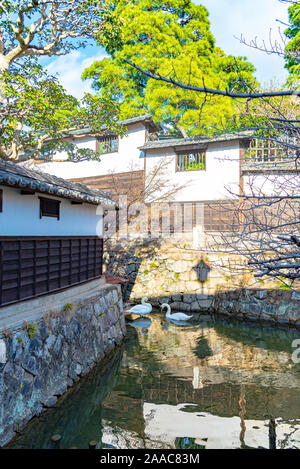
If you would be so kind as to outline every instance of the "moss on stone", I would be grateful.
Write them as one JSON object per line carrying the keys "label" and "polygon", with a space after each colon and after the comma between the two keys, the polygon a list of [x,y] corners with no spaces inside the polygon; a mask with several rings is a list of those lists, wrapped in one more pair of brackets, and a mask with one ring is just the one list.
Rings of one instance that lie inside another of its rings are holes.
{"label": "moss on stone", "polygon": [[75,306],[74,303],[67,303],[63,306],[62,310],[65,312],[69,312],[73,310]]}
{"label": "moss on stone", "polygon": [[31,339],[35,338],[34,337],[37,333],[37,323],[33,323],[35,324],[28,324],[27,327],[27,333],[29,338]]}

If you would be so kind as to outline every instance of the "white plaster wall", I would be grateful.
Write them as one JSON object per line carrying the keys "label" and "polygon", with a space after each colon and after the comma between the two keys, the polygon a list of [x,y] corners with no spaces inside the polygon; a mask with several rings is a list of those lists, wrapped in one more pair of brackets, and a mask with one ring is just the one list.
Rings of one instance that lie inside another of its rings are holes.
{"label": "white plaster wall", "polygon": [[245,194],[249,195],[264,196],[273,196],[300,195],[300,175],[295,173],[286,174],[278,173],[279,174],[251,175],[244,175],[244,188]]}
{"label": "white plaster wall", "polygon": [[[72,205],[70,200],[53,197],[47,194],[21,195],[19,189],[0,186],[3,191],[3,210],[0,214],[0,236],[88,236],[103,235],[103,211],[102,207],[85,203],[81,205]],[[39,218],[39,195],[61,201],[60,208],[60,221],[54,218],[46,217]]]}
{"label": "white plaster wall", "polygon": [[[144,169],[144,161],[141,152],[137,149],[145,143],[145,127],[141,122],[128,126],[128,135],[121,138],[119,136],[119,151],[114,153],[104,154],[101,157],[101,161],[85,161],[76,163],[64,161],[66,155],[62,153],[56,155],[55,158],[61,158],[63,162],[53,162],[39,165],[36,169],[67,179],[74,178],[104,175],[113,172],[117,173]],[[84,147],[96,150],[96,139],[85,139],[77,143],[78,147]]]}
{"label": "white plaster wall", "polygon": [[213,144],[208,147],[206,153],[206,170],[181,172],[176,172],[176,155],[173,149],[165,149],[153,150],[147,152],[146,163],[146,177],[149,177],[155,166],[164,159],[167,163],[166,172],[168,178],[170,182],[178,187],[184,185],[183,189],[176,193],[172,200],[179,201],[189,201],[212,200],[222,199],[232,197],[229,191],[231,191],[235,194],[239,194],[239,146],[238,142],[225,142],[220,144]]}

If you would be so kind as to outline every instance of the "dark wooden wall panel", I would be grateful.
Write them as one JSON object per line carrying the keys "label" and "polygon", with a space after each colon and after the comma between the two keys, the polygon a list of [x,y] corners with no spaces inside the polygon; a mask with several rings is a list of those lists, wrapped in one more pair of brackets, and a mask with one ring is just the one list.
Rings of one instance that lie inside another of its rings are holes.
{"label": "dark wooden wall panel", "polygon": [[109,193],[114,200],[118,201],[120,195],[127,195],[129,201],[134,200],[143,199],[144,187],[144,170],[138,170],[136,171],[131,171],[119,173],[114,173],[106,175],[86,177],[70,179],[72,181],[84,184],[90,187],[102,190]]}
{"label": "dark wooden wall panel", "polygon": [[10,237],[0,237],[0,306],[48,293],[89,280],[100,277],[102,273],[103,245],[103,239],[92,236],[87,237],[55,237],[51,238],[37,237],[24,237],[20,238]]}

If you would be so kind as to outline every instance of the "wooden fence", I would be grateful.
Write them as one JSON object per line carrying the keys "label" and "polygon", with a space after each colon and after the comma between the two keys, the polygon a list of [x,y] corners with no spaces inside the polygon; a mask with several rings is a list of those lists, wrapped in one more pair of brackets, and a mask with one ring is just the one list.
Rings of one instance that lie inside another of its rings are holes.
{"label": "wooden fence", "polygon": [[103,253],[103,239],[93,236],[85,236],[83,237],[0,237],[0,305],[4,305],[55,291],[93,279],[100,277],[102,273]]}

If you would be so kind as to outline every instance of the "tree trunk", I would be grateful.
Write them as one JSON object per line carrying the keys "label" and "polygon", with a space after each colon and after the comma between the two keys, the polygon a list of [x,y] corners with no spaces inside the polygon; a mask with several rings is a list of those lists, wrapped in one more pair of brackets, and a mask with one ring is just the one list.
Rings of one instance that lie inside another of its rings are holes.
{"label": "tree trunk", "polygon": [[179,124],[176,124],[176,127],[181,133],[184,138],[188,138],[189,137],[187,133],[183,127]]}

